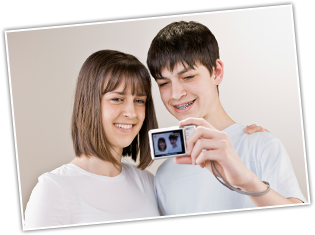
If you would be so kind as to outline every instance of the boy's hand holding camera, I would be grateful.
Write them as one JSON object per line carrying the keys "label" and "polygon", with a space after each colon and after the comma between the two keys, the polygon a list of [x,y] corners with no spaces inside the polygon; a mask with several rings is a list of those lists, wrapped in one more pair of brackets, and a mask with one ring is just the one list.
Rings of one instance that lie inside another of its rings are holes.
{"label": "boy's hand holding camera", "polygon": [[[218,130],[215,128],[203,118],[188,118],[179,122],[179,126],[195,125],[196,129],[192,133],[186,141],[187,153],[191,156],[179,157],[174,158],[177,164],[188,164],[199,165],[202,167],[206,167],[211,173],[212,171],[210,160],[212,160],[217,170],[230,184],[238,187],[244,191],[251,192],[257,192],[266,190],[267,186],[259,180],[257,176],[252,172],[243,164],[235,150],[227,134]],[[201,151],[206,150],[208,151]]]}

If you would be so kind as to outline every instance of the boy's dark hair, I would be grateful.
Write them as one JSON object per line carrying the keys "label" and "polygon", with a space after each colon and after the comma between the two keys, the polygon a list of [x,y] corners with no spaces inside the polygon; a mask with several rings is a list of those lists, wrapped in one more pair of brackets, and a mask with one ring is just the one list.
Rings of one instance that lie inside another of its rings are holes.
{"label": "boy's dark hair", "polygon": [[169,140],[173,139],[177,140],[178,136],[178,133],[173,133],[169,136]]}
{"label": "boy's dark hair", "polygon": [[209,71],[211,76],[213,72],[213,68],[216,68],[216,60],[219,59],[219,48],[215,37],[207,27],[199,23],[191,21],[189,22],[179,21],[181,22],[174,22],[168,25],[161,30],[159,32],[153,40],[149,49],[147,59],[147,64],[151,74],[155,79],[162,78],[161,71],[165,67],[172,72],[176,64],[180,62],[186,67],[186,63],[191,69],[198,63],[204,65]]}

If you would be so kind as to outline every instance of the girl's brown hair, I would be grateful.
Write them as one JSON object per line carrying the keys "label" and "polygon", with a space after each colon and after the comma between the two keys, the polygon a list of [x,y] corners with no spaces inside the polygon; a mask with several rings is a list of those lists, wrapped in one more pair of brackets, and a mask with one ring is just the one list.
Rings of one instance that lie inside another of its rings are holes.
{"label": "girl's brown hair", "polygon": [[83,64],[78,77],[76,88],[72,118],[72,136],[73,144],[76,156],[80,157],[81,155],[90,156],[94,156],[106,161],[110,162],[116,166],[120,164],[111,153],[110,148],[110,144],[106,138],[102,123],[101,100],[104,94],[117,88],[122,81],[126,88],[130,86],[132,94],[147,95],[145,113],[145,119],[139,132],[131,144],[123,149],[123,156],[131,156],[135,162],[139,152],[140,158],[138,168],[144,169],[152,163],[150,153],[148,130],[157,128],[157,123],[151,90],[151,79],[148,71],[142,63],[134,56],[117,51],[109,50],[101,50],[90,55]]}

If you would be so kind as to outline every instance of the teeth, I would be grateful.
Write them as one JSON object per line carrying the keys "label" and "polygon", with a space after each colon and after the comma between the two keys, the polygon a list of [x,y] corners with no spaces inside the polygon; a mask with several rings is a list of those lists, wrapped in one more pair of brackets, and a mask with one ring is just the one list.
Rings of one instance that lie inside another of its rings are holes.
{"label": "teeth", "polygon": [[123,129],[128,129],[132,128],[132,125],[116,124],[114,124],[115,126]]}
{"label": "teeth", "polygon": [[178,106],[174,106],[178,109],[185,109],[195,101],[193,101],[192,102],[182,105]]}

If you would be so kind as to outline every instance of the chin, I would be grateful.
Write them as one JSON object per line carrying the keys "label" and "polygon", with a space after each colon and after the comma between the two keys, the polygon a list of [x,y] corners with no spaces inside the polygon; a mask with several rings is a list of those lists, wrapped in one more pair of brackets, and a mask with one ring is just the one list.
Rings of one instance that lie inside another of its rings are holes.
{"label": "chin", "polygon": [[124,140],[126,141],[123,141],[120,139],[113,144],[112,145],[119,148],[123,148],[127,147],[132,143],[133,139],[131,141],[131,139],[128,141]]}
{"label": "chin", "polygon": [[185,119],[189,117],[193,117],[193,116],[186,113],[185,114],[183,113],[179,115],[178,113],[172,115],[174,116],[174,117],[180,121]]}
{"label": "chin", "polygon": [[129,146],[129,144],[130,146],[132,142],[132,141],[125,144],[119,144],[122,145],[121,148],[125,148]]}

